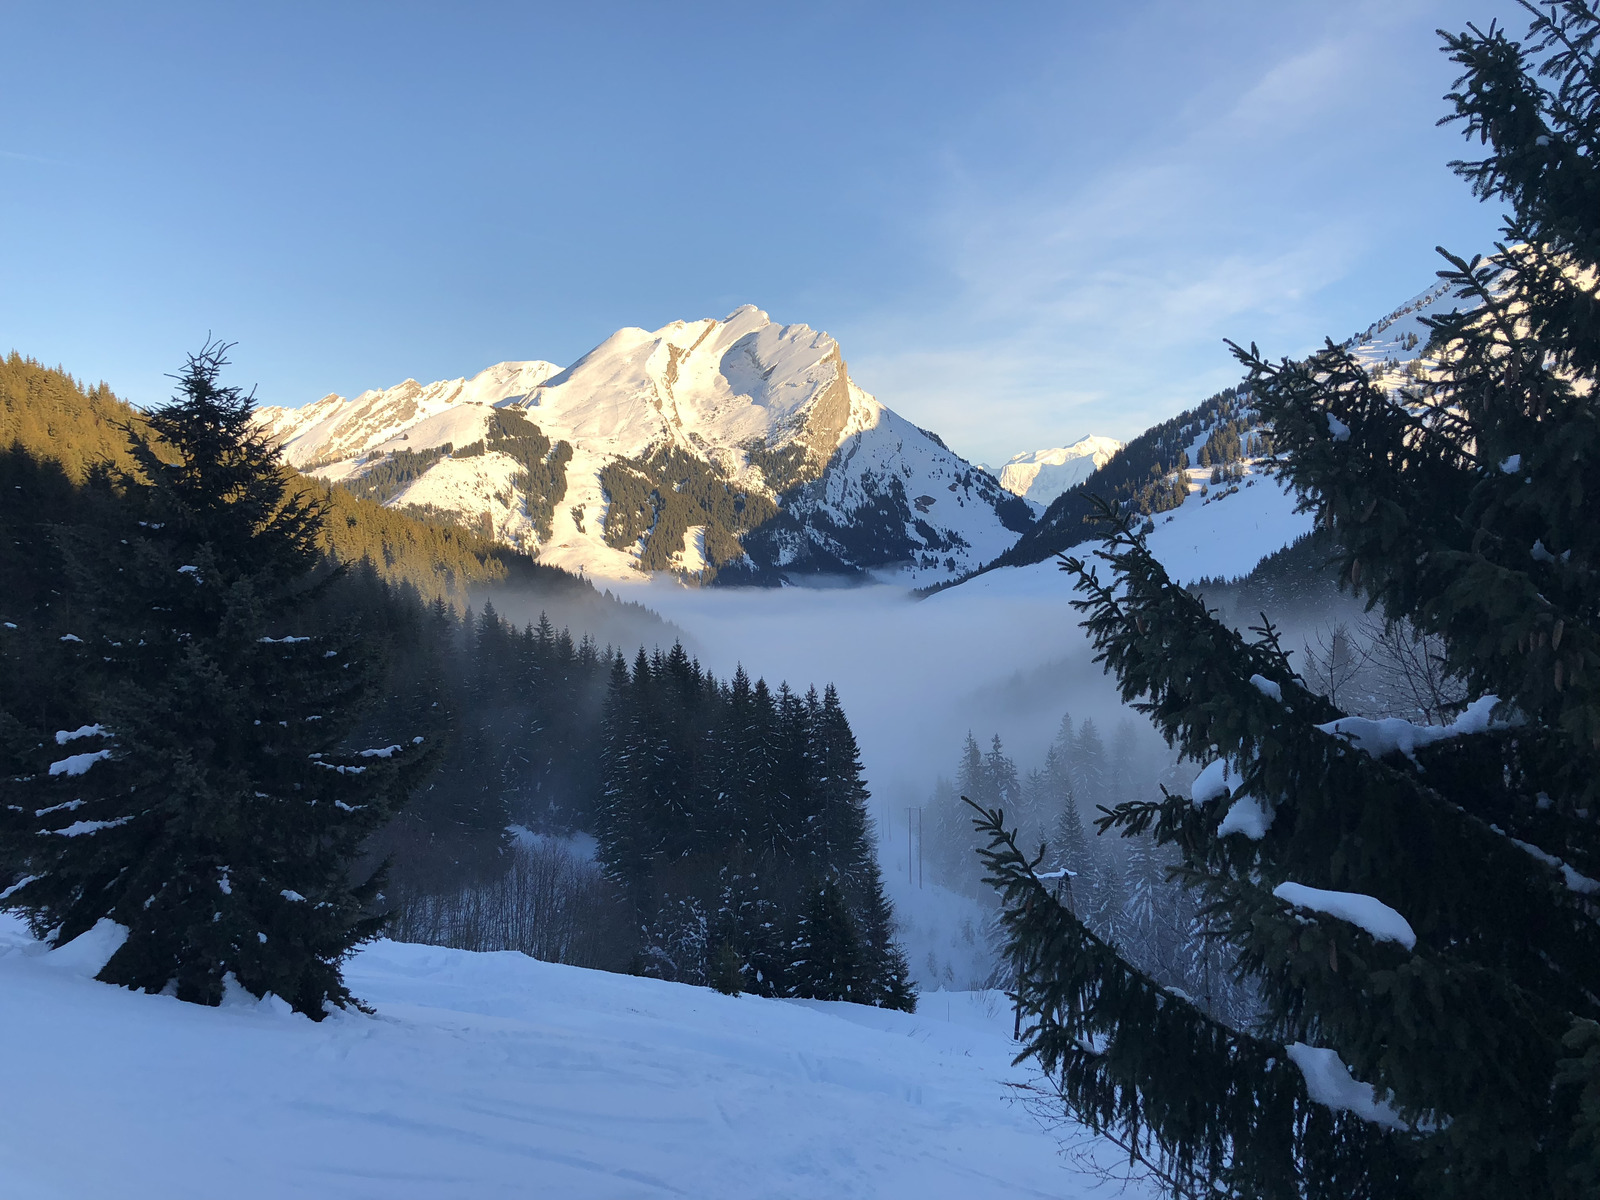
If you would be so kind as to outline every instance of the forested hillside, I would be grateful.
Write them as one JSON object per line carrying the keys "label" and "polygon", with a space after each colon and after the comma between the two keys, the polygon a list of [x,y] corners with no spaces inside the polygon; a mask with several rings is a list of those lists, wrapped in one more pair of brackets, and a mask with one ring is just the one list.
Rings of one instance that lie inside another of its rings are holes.
{"label": "forested hillside", "polygon": [[[476,533],[452,524],[426,522],[346,491],[295,474],[294,491],[321,499],[330,509],[320,532],[324,549],[338,562],[352,563],[367,559],[386,581],[413,586],[424,599],[440,598],[463,607],[474,590],[492,585],[523,584],[545,590],[587,589],[587,585],[556,568],[540,565]],[[96,463],[106,464],[114,471],[138,474],[125,429],[148,429],[145,414],[117,397],[103,381],[89,388],[62,369],[46,367],[13,351],[0,364],[0,447],[19,447],[35,458],[59,461],[68,480],[81,484]],[[39,518],[49,521],[49,510],[41,510]]]}

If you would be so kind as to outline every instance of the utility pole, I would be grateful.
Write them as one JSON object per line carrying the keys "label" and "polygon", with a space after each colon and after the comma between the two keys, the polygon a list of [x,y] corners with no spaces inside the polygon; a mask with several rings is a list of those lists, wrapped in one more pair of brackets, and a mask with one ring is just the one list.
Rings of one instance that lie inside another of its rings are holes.
{"label": "utility pole", "polygon": [[[923,811],[920,806],[908,806],[907,811],[908,861],[908,883],[914,883],[920,890],[923,886],[922,815]],[[913,812],[915,816],[915,822],[913,827]]]}
{"label": "utility pole", "polygon": [[914,808],[907,806],[907,821],[906,825],[908,841],[908,883],[914,883],[916,878],[913,855],[913,833],[911,815]]}

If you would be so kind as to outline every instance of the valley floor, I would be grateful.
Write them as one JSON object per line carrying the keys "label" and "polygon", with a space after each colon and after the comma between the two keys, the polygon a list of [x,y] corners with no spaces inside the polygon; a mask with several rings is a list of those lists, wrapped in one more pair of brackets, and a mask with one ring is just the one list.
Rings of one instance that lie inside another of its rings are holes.
{"label": "valley floor", "polygon": [[[380,941],[351,962],[347,978],[376,1014],[340,1013],[314,1025],[271,998],[207,1009],[102,985],[89,978],[108,952],[86,938],[49,954],[11,917],[0,917],[0,1195],[17,1200],[283,1198],[407,1200],[411,1198],[882,1197],[933,1198],[1144,1196],[1142,1189],[1100,1182],[1078,1151],[1062,1154],[1061,1131],[1045,1131],[1012,1085],[1032,1080],[1027,1067],[1011,1067],[1010,1016],[998,994],[931,993],[916,1016],[840,1004],[725,997],[701,989],[538,962],[515,953],[481,954]],[[1106,1146],[1100,1159],[1115,1168],[1118,1154]]]}

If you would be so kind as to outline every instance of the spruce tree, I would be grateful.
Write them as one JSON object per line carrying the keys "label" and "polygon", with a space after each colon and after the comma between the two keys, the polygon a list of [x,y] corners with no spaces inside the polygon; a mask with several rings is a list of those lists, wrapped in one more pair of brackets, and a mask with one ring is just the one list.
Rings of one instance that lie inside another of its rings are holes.
{"label": "spruce tree", "polygon": [[993,799],[995,805],[1015,806],[1020,796],[1020,785],[1015,764],[1005,755],[1000,735],[994,734],[991,740],[991,746],[983,760],[985,790]]}
{"label": "spruce tree", "polygon": [[859,931],[839,887],[830,878],[811,889],[804,910],[790,974],[793,993],[798,997],[827,1000],[865,1001],[871,990],[865,978],[866,969]]}
{"label": "spruce tree", "polygon": [[1261,1007],[1249,1027],[1163,987],[1053,901],[995,812],[982,817],[990,878],[1001,888],[1027,1042],[1074,1115],[1153,1167],[1176,1196],[1587,1198],[1600,1191],[1600,577],[1600,307],[1600,16],[1588,2],[1540,4],[1526,45],[1493,26],[1444,38],[1463,73],[1448,100],[1486,157],[1454,165],[1481,196],[1509,203],[1504,240],[1491,260],[1447,258],[1458,310],[1432,321],[1424,373],[1397,391],[1375,383],[1348,350],[1332,344],[1303,362],[1268,362],[1253,349],[1239,352],[1283,473],[1338,544],[1341,577],[1384,616],[1442,640],[1447,667],[1474,699],[1444,728],[1350,718],[1298,677],[1269,622],[1243,638],[1172,581],[1121,517],[1099,555],[1114,576],[1071,558],[1091,639],[1131,700],[1188,760],[1211,765],[1192,790],[1122,803],[1101,824],[1172,847]]}
{"label": "spruce tree", "polygon": [[1091,811],[1105,804],[1109,797],[1110,774],[1107,767],[1104,743],[1093,720],[1087,718],[1078,726],[1070,758],[1069,775],[1072,789],[1080,804],[1088,805]]}
{"label": "spruce tree", "polygon": [[619,654],[613,659],[602,721],[602,763],[603,785],[597,824],[597,855],[612,880],[627,891],[637,887],[647,874],[652,848],[649,815],[639,795],[644,753],[639,730],[640,718],[636,708],[638,697],[625,659]]}
{"label": "spruce tree", "polygon": [[1050,816],[1050,841],[1056,857],[1056,866],[1080,871],[1087,858],[1087,840],[1080,810],[1071,785],[1068,769],[1058,745],[1053,745],[1047,750],[1043,778],[1047,802],[1045,813]]}
{"label": "spruce tree", "polygon": [[859,983],[852,998],[861,1002],[914,1012],[916,997],[905,956],[894,938],[893,908],[885,895],[867,808],[870,793],[865,784],[858,746],[834,685],[828,684],[811,721],[815,749],[811,756],[816,772],[813,790],[819,809],[812,840],[816,848],[811,859],[839,888],[858,931],[861,959]]}
{"label": "spruce tree", "polygon": [[78,550],[73,566],[86,625],[73,639],[96,663],[77,713],[28,754],[30,770],[4,780],[8,812],[27,814],[8,831],[23,840],[26,880],[6,900],[26,914],[35,931],[61,944],[107,918],[127,928],[128,937],[99,973],[101,980],[156,992],[171,987],[180,999],[216,1005],[230,976],[255,996],[274,992],[311,1017],[352,1001],[339,972],[342,959],[383,925],[375,900],[382,875],[352,881],[350,869],[366,837],[386,822],[429,756],[419,735],[356,751],[345,744],[376,678],[376,649],[349,632],[312,629],[306,607],[329,578],[316,545],[323,509],[290,485],[275,453],[250,423],[251,397],[219,382],[227,347],[213,344],[189,359],[174,402],[150,414],[147,427],[128,431],[143,480],[127,479],[125,537]]}

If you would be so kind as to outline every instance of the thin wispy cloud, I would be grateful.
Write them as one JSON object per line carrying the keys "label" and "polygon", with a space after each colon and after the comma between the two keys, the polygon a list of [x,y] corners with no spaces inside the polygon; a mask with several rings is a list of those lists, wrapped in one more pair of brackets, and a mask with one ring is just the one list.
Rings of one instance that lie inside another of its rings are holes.
{"label": "thin wispy cloud", "polygon": [[[924,243],[951,283],[932,321],[884,317],[874,344],[899,344],[897,352],[857,357],[865,385],[892,396],[966,452],[992,462],[1028,448],[1047,429],[1046,444],[1058,444],[1092,431],[1127,437],[1239,378],[1222,338],[1259,339],[1276,352],[1301,353],[1328,332],[1316,297],[1363,267],[1371,252],[1369,197],[1344,203],[1327,181],[1341,172],[1381,170],[1387,131],[1380,80],[1396,54],[1369,22],[1282,55],[1233,88],[1185,100],[1171,124],[1087,169],[1071,163],[1025,190],[984,176],[952,157],[946,190],[924,217]],[[1397,303],[1432,280],[1422,275],[1389,302]],[[1331,150],[1343,164],[1316,158]]]}
{"label": "thin wispy cloud", "polygon": [[53,166],[72,166],[72,164],[62,160],[22,152],[0,149],[0,158],[41,164]]}

